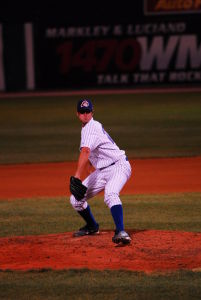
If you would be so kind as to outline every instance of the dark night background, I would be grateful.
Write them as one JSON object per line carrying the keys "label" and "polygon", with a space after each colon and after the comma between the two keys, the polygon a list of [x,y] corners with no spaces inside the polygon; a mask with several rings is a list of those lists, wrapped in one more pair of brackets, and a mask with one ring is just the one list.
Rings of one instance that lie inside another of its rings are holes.
{"label": "dark night background", "polygon": [[48,21],[62,21],[67,19],[71,21],[78,22],[105,21],[109,22],[113,19],[117,19],[121,21],[131,18],[139,16],[142,12],[143,6],[142,1],[133,1],[130,5],[126,3],[125,7],[122,3],[104,1],[86,2],[78,1],[68,2],[64,4],[59,2],[52,4],[48,2],[44,4],[33,5],[33,2],[29,2],[25,4],[13,3],[9,3],[9,1],[0,5],[0,17],[1,21],[7,22],[26,21],[35,21],[39,22]]}

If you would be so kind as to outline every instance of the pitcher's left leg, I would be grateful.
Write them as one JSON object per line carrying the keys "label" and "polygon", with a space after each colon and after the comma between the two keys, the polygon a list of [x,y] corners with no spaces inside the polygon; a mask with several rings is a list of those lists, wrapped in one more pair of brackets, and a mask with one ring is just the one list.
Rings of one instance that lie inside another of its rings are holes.
{"label": "pitcher's left leg", "polygon": [[116,228],[115,230],[115,234],[112,240],[114,243],[118,243],[129,244],[131,240],[130,236],[124,231],[123,210],[122,203],[120,199],[119,194],[121,190],[127,181],[130,176],[131,172],[130,164],[128,163],[127,162],[126,168],[119,163],[115,168],[111,168],[109,178],[110,178],[107,183],[105,189],[105,202],[106,204],[110,209]]}

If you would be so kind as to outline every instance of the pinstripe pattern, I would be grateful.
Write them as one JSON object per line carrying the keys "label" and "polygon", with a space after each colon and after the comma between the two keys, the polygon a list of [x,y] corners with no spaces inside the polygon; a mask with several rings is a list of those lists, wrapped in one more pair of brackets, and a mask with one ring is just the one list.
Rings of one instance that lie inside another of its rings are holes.
{"label": "pinstripe pattern", "polygon": [[115,205],[122,204],[120,199],[119,194],[126,182],[129,178],[131,174],[131,167],[129,162],[125,160],[125,157],[121,158],[116,164],[106,168],[101,171],[98,169],[89,175],[83,182],[84,185],[88,187],[86,197],[81,201],[77,201],[74,196],[71,195],[70,200],[71,203],[74,208],[79,211],[84,210],[87,206],[87,201],[103,190],[105,190],[104,196],[104,200],[107,206],[110,208]]}
{"label": "pinstripe pattern", "polygon": [[89,159],[93,166],[97,169],[99,169],[108,166],[112,163],[117,161],[123,157],[125,156],[125,151],[120,149],[103,128],[102,124],[92,118],[89,123],[88,123],[82,128],[81,135],[81,139],[80,148],[84,147],[88,147],[91,151]]}
{"label": "pinstripe pattern", "polygon": [[75,210],[80,211],[87,209],[87,201],[96,195],[100,192],[104,190],[104,201],[106,205],[110,208],[116,205],[123,205],[119,197],[119,193],[131,175],[131,168],[130,163],[126,160],[125,151],[120,149],[103,128],[102,124],[92,118],[81,130],[81,135],[80,150],[82,147],[86,147],[90,148],[90,154],[89,159],[92,164],[96,170],[87,177],[83,182],[84,185],[87,186],[87,192],[85,196],[81,201],[77,201],[72,194],[70,198],[70,201]]}

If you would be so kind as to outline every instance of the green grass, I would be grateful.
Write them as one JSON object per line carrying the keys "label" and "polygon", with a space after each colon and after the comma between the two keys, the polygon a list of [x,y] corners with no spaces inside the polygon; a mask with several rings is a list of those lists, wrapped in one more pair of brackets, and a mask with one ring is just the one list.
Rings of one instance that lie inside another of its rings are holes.
{"label": "green grass", "polygon": [[195,273],[188,271],[178,272],[171,274],[162,275],[162,274],[147,275],[140,273],[125,271],[93,271],[85,270],[53,271],[52,270],[40,272],[28,272],[24,273],[16,272],[0,272],[0,294],[1,300],[18,299],[22,300],[25,299],[73,299],[77,300],[90,299],[103,299],[112,300],[116,299],[147,300],[152,299],[156,300],[159,299],[163,300],[170,299],[184,300],[189,299],[200,299],[201,291],[201,273]]}
{"label": "green grass", "polygon": [[[125,149],[129,157],[161,157],[190,156],[201,155],[201,93],[172,93],[170,94],[98,95],[90,97],[95,105],[95,118],[104,124],[105,128],[121,148]],[[0,299],[97,299],[138,299],[142,300],[191,299],[201,299],[201,272],[179,271],[174,273],[146,275],[142,273],[121,271],[106,271],[72,270],[64,271],[42,270],[26,272],[0,272]],[[31,162],[64,161],[77,159],[80,139],[80,125],[75,115],[76,104],[80,97],[74,96],[68,97],[34,97],[10,99],[0,99],[0,164]],[[124,211],[125,226],[129,229],[149,229],[180,230],[201,232],[201,193],[186,193],[184,194],[122,196]],[[10,201],[0,201],[0,237],[24,235],[34,235],[74,231],[83,224],[79,216],[71,207],[67,198],[63,197],[43,198],[21,199]],[[112,218],[109,210],[103,202],[103,197],[96,197],[90,204],[96,218],[100,224],[101,229],[114,229]]]}
{"label": "green grass", "polygon": [[[161,157],[192,156],[201,155],[201,93],[172,93],[168,94],[139,94],[117,95],[95,95],[90,97],[93,101],[95,105],[95,113],[94,118],[102,122],[105,128],[121,148],[126,150],[129,157]],[[76,104],[79,99],[78,95],[65,97],[34,97],[10,99],[0,99],[0,138],[1,142],[0,157],[0,164],[7,163],[39,162],[54,161],[64,161],[77,159],[80,139],[80,124],[76,117]]]}
{"label": "green grass", "polygon": [[[201,272],[181,271],[163,274],[145,274],[140,272],[120,271],[92,271],[84,269],[82,270],[66,270],[60,271],[48,270],[21,272],[5,271],[0,273],[0,299],[10,300],[11,299],[46,299],[105,299],[109,300],[118,299],[148,299],[161,300],[172,299],[200,299],[201,291]],[[132,229],[156,229],[181,230],[201,232],[201,193],[187,193],[183,194],[122,196],[124,210],[125,222],[126,227]],[[0,201],[0,219],[1,237],[8,236],[39,234],[58,233],[75,230],[83,224],[78,214],[72,209],[67,198],[62,197],[58,198],[43,198],[21,199],[10,201],[5,200]],[[97,197],[89,203],[95,215],[98,220],[102,229],[113,229],[113,223],[109,210],[103,202],[103,197]]]}
{"label": "green grass", "polygon": [[[201,232],[201,193],[187,193],[185,194],[155,195],[142,195],[122,196],[124,212],[125,225],[127,229],[157,229],[195,231]],[[72,231],[77,229],[84,224],[79,215],[74,211],[69,202],[69,199],[64,197],[52,198],[21,199],[10,201],[0,201],[0,225],[1,229],[0,233],[0,237],[7,236],[41,234],[56,233]],[[113,221],[109,210],[104,203],[103,197],[97,197],[90,201],[90,205],[95,217],[99,223],[101,229],[114,229]]]}

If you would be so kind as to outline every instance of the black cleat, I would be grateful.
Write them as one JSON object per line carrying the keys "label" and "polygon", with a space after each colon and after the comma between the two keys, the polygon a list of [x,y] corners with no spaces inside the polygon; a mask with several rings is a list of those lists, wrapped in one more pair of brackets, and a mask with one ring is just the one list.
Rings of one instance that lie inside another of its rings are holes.
{"label": "black cleat", "polygon": [[87,225],[86,225],[83,227],[79,229],[80,230],[76,232],[72,235],[75,237],[79,237],[87,235],[92,235],[99,234],[99,226],[97,223],[97,226],[92,226],[94,227]]}

